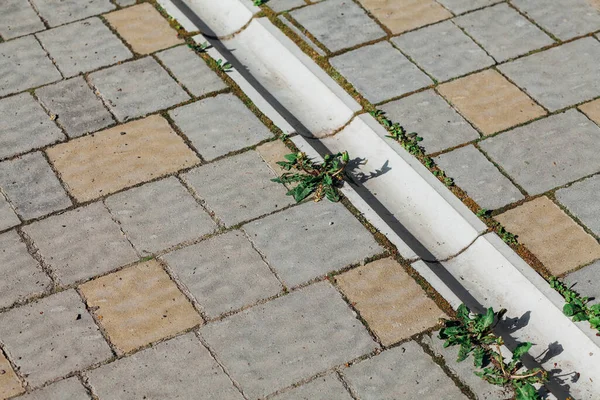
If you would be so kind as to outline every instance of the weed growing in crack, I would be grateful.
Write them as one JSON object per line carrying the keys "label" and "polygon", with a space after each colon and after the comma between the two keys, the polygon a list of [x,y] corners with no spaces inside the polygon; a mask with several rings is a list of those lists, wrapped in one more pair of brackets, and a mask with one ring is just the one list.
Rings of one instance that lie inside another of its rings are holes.
{"label": "weed growing in crack", "polygon": [[517,245],[518,243],[518,239],[517,241],[518,236],[506,230],[504,226],[503,226],[499,223],[496,222],[494,226],[496,232],[501,238],[504,242],[510,245]]}
{"label": "weed growing in crack", "polygon": [[189,47],[193,50],[199,53],[203,53],[206,52],[207,49],[210,48],[210,44],[206,41],[205,42],[197,44],[188,44],[188,48]]}
{"label": "weed growing in crack", "polygon": [[268,0],[253,0],[253,4],[256,6],[260,6],[266,3],[267,3]]}
{"label": "weed growing in crack", "polygon": [[554,276],[549,279],[550,286],[562,295],[566,302],[566,303],[563,307],[563,313],[574,321],[589,321],[592,328],[598,331],[597,336],[600,336],[600,304],[588,305],[590,298],[582,296],[564,283]]}
{"label": "weed growing in crack", "polygon": [[216,64],[218,69],[224,72],[231,72],[232,68],[232,66],[229,62],[225,62],[221,59],[219,59],[215,61]]}
{"label": "weed growing in crack", "polygon": [[385,116],[385,112],[381,110],[377,110],[369,113],[374,117],[387,129],[390,134],[387,137],[394,139],[398,142],[410,153],[414,155],[424,155],[424,149],[418,144],[424,139],[414,132],[409,133],[398,123],[394,123]]}

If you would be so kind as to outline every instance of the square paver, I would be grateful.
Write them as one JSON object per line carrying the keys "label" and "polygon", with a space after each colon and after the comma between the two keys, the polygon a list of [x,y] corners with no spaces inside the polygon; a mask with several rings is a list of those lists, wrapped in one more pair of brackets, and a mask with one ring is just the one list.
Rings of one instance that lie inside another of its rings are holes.
{"label": "square paver", "polygon": [[527,246],[553,275],[559,275],[600,258],[600,245],[597,240],[588,234],[555,204],[544,196],[528,202],[514,209],[508,211],[495,217],[509,232],[518,235],[518,241]]}
{"label": "square paver", "polygon": [[93,73],[88,77],[119,121],[125,121],[167,108],[190,99],[185,92],[153,58],[146,57]]}
{"label": "square paver", "polygon": [[277,12],[285,11],[296,7],[303,6],[307,4],[304,0],[270,0],[267,5],[268,7]]}
{"label": "square paver", "polygon": [[[312,279],[360,262],[367,258],[383,251],[371,235],[349,211],[340,204],[324,201],[319,203],[310,202],[247,224],[244,228],[251,240],[284,282],[290,286],[295,286]],[[303,246],[298,248],[298,238],[302,238]]]}
{"label": "square paver", "polygon": [[158,252],[183,242],[199,238],[212,232],[216,229],[216,225],[210,217],[201,207],[187,190],[174,176],[157,182],[147,184],[109,197],[105,202],[110,211],[119,222],[127,237],[140,252],[145,255]]}
{"label": "square paver", "polygon": [[302,385],[272,398],[274,400],[347,400],[351,400],[352,398],[340,380],[332,374],[330,374],[323,377],[319,377],[308,383]]}
{"label": "square paver", "polygon": [[20,221],[13,208],[1,192],[0,194],[0,231],[6,230],[20,224]]}
{"label": "square paver", "polygon": [[490,57],[469,37],[450,21],[446,21],[441,23],[427,27],[392,38],[392,42],[427,72],[439,81],[445,81],[489,66],[494,64],[494,60]]}
{"label": "square paver", "polygon": [[5,357],[3,353],[0,350],[0,368],[4,373],[0,375],[0,398],[6,399],[19,394],[25,392],[25,389],[23,388],[19,379],[13,370],[9,362]]}
{"label": "square paver", "polygon": [[487,135],[495,133],[545,115],[547,113],[524,93],[495,70],[491,69],[437,86],[439,93],[458,109],[461,114],[475,125],[483,134]]}
{"label": "square paver", "polygon": [[590,300],[590,304],[600,304],[600,291],[598,288],[598,282],[600,278],[600,260],[599,260],[591,264],[567,275],[564,280],[570,285],[574,285],[573,289],[582,295],[594,299]]}
{"label": "square paver", "polygon": [[35,387],[68,374],[88,367],[111,357],[112,353],[109,347],[76,291],[70,289],[0,314],[0,336],[7,352],[30,384]]}
{"label": "square paver", "polygon": [[233,231],[168,254],[162,257],[167,263],[178,279],[183,284],[196,300],[210,319],[276,295],[282,290],[282,286],[259,255],[253,248],[243,233],[239,231]]}
{"label": "square paver", "polygon": [[406,271],[394,259],[386,258],[351,270],[335,277],[338,284],[344,294],[357,310],[380,340],[384,346],[389,346],[423,331],[437,324],[439,320],[445,315]]}
{"label": "square paver", "polygon": [[200,332],[234,379],[250,399],[257,399],[318,373],[373,351],[377,346],[340,295],[329,283],[321,282],[234,315],[224,320],[205,325]]}
{"label": "square paver", "polygon": [[338,70],[370,103],[376,103],[417,90],[432,84],[432,80],[412,63],[388,42],[384,41],[345,53],[330,60],[332,66]]}
{"label": "square paver", "polygon": [[287,206],[293,203],[292,196],[286,196],[287,189],[282,185],[271,181],[275,176],[268,166],[254,150],[248,152],[211,163],[193,170],[183,175],[183,179],[190,185],[200,198],[204,200],[208,209],[214,212],[219,219],[227,226],[233,226],[242,222],[256,218]]}
{"label": "square paver", "polygon": [[480,142],[480,148],[484,151],[505,171],[513,178],[516,183],[532,195],[539,194],[600,171],[600,157],[597,156],[600,151],[600,128],[576,110],[570,110],[565,113],[554,115]]}
{"label": "square paver", "polygon": [[593,38],[588,37],[553,48],[510,62],[499,67],[500,71],[531,96],[550,111],[554,111],[595,98],[600,95],[600,64],[596,61],[600,59],[600,42]]}
{"label": "square paver", "polygon": [[159,116],[152,116],[105,130],[92,135],[79,138],[64,144],[47,149],[48,156],[73,196],[81,201],[89,200],[190,167],[200,162],[197,156],[173,130],[165,119]]}
{"label": "square paver", "polygon": [[190,140],[192,144],[205,160],[211,160],[237,150],[254,145],[273,136],[266,126],[233,94],[223,94],[202,100],[174,109],[168,113],[178,127]]}
{"label": "square paver", "polygon": [[598,99],[591,102],[583,104],[584,105],[579,106],[579,109],[586,114],[589,118],[595,122],[600,126],[600,99]]}
{"label": "square paver", "polygon": [[132,48],[136,53],[143,54],[149,54],[184,42],[177,37],[177,32],[171,27],[166,19],[149,3],[145,3],[113,12],[104,16],[109,23],[118,33]]}
{"label": "square paver", "polygon": [[91,371],[86,374],[95,393],[102,399],[134,400],[147,399],[242,400],[242,396],[233,385],[231,381],[192,332],[171,340],[167,341]]}
{"label": "square paver", "polygon": [[117,7],[108,0],[87,0],[83,1],[79,0],[31,0],[33,4],[41,15],[48,23],[52,27],[79,20],[95,15],[101,14],[112,10]]}
{"label": "square paver", "polygon": [[57,276],[62,284],[69,284],[101,274],[130,263],[138,259],[137,255],[122,233],[117,223],[113,221],[107,209],[100,202],[89,205],[34,223],[23,228],[24,232],[32,239],[41,256]]}
{"label": "square paver", "polygon": [[6,40],[32,33],[45,29],[45,27],[41,20],[28,1],[16,0],[4,0],[2,4],[2,13],[0,13],[0,36]]}
{"label": "square paver", "polygon": [[153,342],[189,329],[203,322],[201,317],[156,260],[150,260],[88,282],[80,286],[80,290],[113,344],[120,350],[125,353]]}
{"label": "square paver", "polygon": [[315,38],[333,52],[384,37],[385,33],[374,20],[369,17],[363,9],[352,1],[342,0],[327,0],[313,5],[292,11],[290,15],[312,34]]}
{"label": "square paver", "polygon": [[560,189],[556,192],[556,199],[564,206],[568,209],[570,213],[576,217],[596,235],[600,237],[600,201],[598,201],[598,195],[600,192],[600,175],[599,174],[572,185],[566,188]]}
{"label": "square paver", "polygon": [[89,400],[91,399],[84,386],[82,385],[77,377],[72,377],[52,384],[41,389],[36,390],[28,394],[19,397],[18,400]]}
{"label": "square paver", "polygon": [[436,1],[428,0],[359,0],[364,7],[394,34],[397,34],[441,21],[452,17],[451,13]]}
{"label": "square paver", "polygon": [[465,12],[473,10],[491,5],[500,1],[501,0],[438,0],[444,7],[451,11],[455,14],[461,14]]}

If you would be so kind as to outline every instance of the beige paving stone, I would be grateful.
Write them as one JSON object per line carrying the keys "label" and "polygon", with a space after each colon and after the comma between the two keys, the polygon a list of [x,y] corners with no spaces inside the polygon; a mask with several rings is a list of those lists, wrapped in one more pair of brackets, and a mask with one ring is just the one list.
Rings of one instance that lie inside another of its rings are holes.
{"label": "beige paving stone", "polygon": [[585,113],[588,117],[599,125],[600,125],[600,99],[599,99],[592,101],[579,106],[579,109]]}
{"label": "beige paving stone", "polygon": [[25,391],[16,375],[8,361],[0,350],[0,399],[5,399],[19,394]]}
{"label": "beige paving stone", "polygon": [[177,33],[152,5],[148,3],[144,3],[139,5],[115,11],[105,15],[105,17],[110,24],[126,42],[130,44],[134,51],[140,54],[149,54],[184,42],[177,37]]}
{"label": "beige paving stone", "polygon": [[354,305],[384,345],[388,346],[433,326],[445,315],[430,298],[428,298],[422,288],[403,270],[402,266],[392,259],[386,258],[352,270],[335,277],[343,292]]}
{"label": "beige paving stone", "polygon": [[495,133],[545,115],[545,111],[523,92],[495,70],[490,69],[459,79],[438,86],[439,93],[451,102],[465,118],[470,121],[486,135]]}
{"label": "beige paving stone", "polygon": [[92,309],[114,345],[124,353],[193,327],[203,322],[201,317],[156,260],[150,260],[88,282],[80,286],[88,305]]}
{"label": "beige paving stone", "polygon": [[279,176],[286,171],[276,163],[280,161],[285,161],[284,155],[294,153],[283,142],[279,140],[274,141],[265,143],[257,147],[256,150],[262,158],[275,173]]}
{"label": "beige paving stone", "polygon": [[364,7],[394,34],[398,34],[410,30],[434,23],[452,17],[452,14],[442,6],[433,0],[359,0]]}
{"label": "beige paving stone", "polygon": [[600,245],[593,237],[588,234],[555,204],[548,198],[544,196],[531,201],[497,216],[496,219],[509,231],[518,236],[518,240],[534,253],[550,272],[555,275],[560,275],[579,266],[587,264],[596,259],[600,258]]}
{"label": "beige paving stone", "polygon": [[171,128],[165,118],[156,115],[105,130],[89,136],[82,137],[48,149],[47,154],[67,186],[71,194],[80,201],[87,201],[147,181],[197,164],[201,161],[195,154]]}

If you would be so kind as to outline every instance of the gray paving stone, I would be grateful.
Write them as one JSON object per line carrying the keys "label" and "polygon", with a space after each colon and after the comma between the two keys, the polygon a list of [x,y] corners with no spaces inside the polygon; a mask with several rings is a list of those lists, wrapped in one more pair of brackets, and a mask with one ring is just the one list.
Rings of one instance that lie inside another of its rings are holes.
{"label": "gray paving stone", "polygon": [[344,0],[327,0],[316,4],[293,11],[289,13],[320,42],[333,52],[354,46],[383,37],[387,34],[369,17],[363,9],[353,2]]}
{"label": "gray paving stone", "polygon": [[307,4],[304,0],[269,0],[267,6],[276,12],[280,12],[288,10],[296,7],[303,6]]}
{"label": "gray paving stone", "polygon": [[178,278],[195,298],[209,318],[213,318],[227,312],[233,311],[278,294],[282,289],[281,285],[257,252],[253,248],[243,233],[239,231],[233,231],[168,254],[162,257],[167,263]]}
{"label": "gray paving stone", "polygon": [[117,7],[108,0],[88,0],[84,1],[78,0],[31,0],[40,14],[48,23],[52,27],[104,13],[116,8]]}
{"label": "gray paving stone", "polygon": [[94,203],[32,224],[23,228],[24,232],[31,238],[43,258],[55,273],[62,284],[69,284],[101,274],[134,261],[138,259],[137,255],[122,233],[117,224],[112,219],[107,209],[100,203]]}
{"label": "gray paving stone", "polygon": [[136,4],[137,0],[116,0],[116,2],[119,6],[123,7],[132,5]]}
{"label": "gray paving stone", "polygon": [[555,111],[571,105],[592,99],[600,95],[600,63],[596,62],[600,59],[600,42],[590,37],[588,37],[510,62],[499,67],[500,71],[550,111]]}
{"label": "gray paving stone", "polygon": [[205,160],[211,160],[237,150],[254,145],[262,141],[273,137],[271,133],[253,113],[233,94],[222,94],[215,97],[201,100],[172,110],[169,114],[175,123],[190,140],[192,144]]}
{"label": "gray paving stone", "polygon": [[2,3],[2,11],[0,14],[0,36],[6,40],[32,33],[45,29],[44,25],[37,14],[31,6],[29,2],[21,0],[4,0]]}
{"label": "gray paving stone", "polygon": [[33,36],[28,36],[5,42],[0,44],[0,97],[19,92],[62,79],[61,75],[40,45]]}
{"label": "gray paving stone", "polygon": [[570,110],[561,114],[551,116],[480,142],[480,147],[513,178],[515,182],[531,195],[540,194],[546,191],[600,171],[600,157],[596,156],[600,153],[600,128],[580,113],[574,110]]}
{"label": "gray paving stone", "polygon": [[89,400],[91,399],[86,390],[76,377],[72,377],[58,382],[30,393],[16,398],[15,400]]}
{"label": "gray paving stone", "polygon": [[372,358],[353,365],[349,368],[341,371],[349,385],[358,395],[361,400],[401,400],[418,397],[419,400],[435,400],[442,399],[446,400],[467,399],[443,371],[417,343],[409,342],[384,352]]}
{"label": "gray paving stone", "polygon": [[384,41],[345,53],[330,60],[331,64],[371,103],[376,103],[414,91],[433,84],[432,80],[412,63],[401,53],[388,42]]}
{"label": "gray paving stone", "polygon": [[123,61],[134,56],[115,34],[98,18],[92,18],[45,31],[36,35],[65,77],[70,77]]}
{"label": "gray paving stone", "polygon": [[111,351],[77,293],[72,288],[24,306],[12,309],[0,315],[0,336],[7,352],[31,385],[35,387],[44,383],[105,360],[112,356]]}
{"label": "gray paving stone", "polygon": [[439,0],[438,2],[440,3],[455,14],[461,14],[465,12],[484,7],[491,5],[495,3],[499,2],[499,0]]}
{"label": "gray paving stone", "polygon": [[[310,202],[247,224],[243,228],[258,249],[286,284],[290,286],[295,286],[314,278],[362,261],[367,258],[383,251],[370,234],[351,213],[340,204],[324,201],[319,203]],[[298,238],[302,238],[302,246],[298,248]]]}
{"label": "gray paving stone", "polygon": [[563,205],[576,217],[593,232],[600,237],[600,202],[598,196],[600,193],[600,175],[596,175],[583,181],[578,182],[567,188],[559,189],[556,193],[556,199]]}
{"label": "gray paving stone", "polygon": [[494,64],[494,60],[490,57],[471,39],[449,20],[427,27],[392,38],[392,42],[427,72],[439,81],[445,81],[489,66]]}
{"label": "gray paving stone", "polygon": [[39,152],[27,154],[18,158],[0,163],[0,187],[15,210],[24,220],[34,219],[68,207],[72,205],[71,201],[43,155]]}
{"label": "gray paving stone", "polygon": [[122,229],[138,251],[145,255],[156,253],[183,242],[199,238],[212,232],[217,228],[215,223],[196,201],[183,185],[174,176],[166,179],[122,192],[106,199],[106,205],[120,224]]}
{"label": "gray paving stone", "polygon": [[140,59],[115,66],[90,74],[90,79],[117,118],[121,122],[167,108],[190,99],[185,92],[153,58],[146,57]]}
{"label": "gray paving stone", "polygon": [[582,295],[592,298],[594,299],[590,301],[590,304],[600,304],[600,292],[598,284],[600,280],[600,260],[599,260],[581,269],[571,273],[565,277],[565,281],[570,284],[575,286],[572,288]]}
{"label": "gray paving stone", "polygon": [[434,90],[427,90],[383,105],[380,107],[392,121],[400,123],[409,132],[417,132],[423,139],[421,145],[425,148],[427,153],[433,153],[471,141],[480,137],[476,130],[441,97]]}
{"label": "gray paving stone", "polygon": [[278,19],[283,23],[306,43],[321,56],[326,56],[326,52],[323,50],[312,40],[289,20],[283,15],[279,15]]}
{"label": "gray paving stone", "polygon": [[294,383],[370,352],[378,347],[336,290],[328,282],[321,282],[234,315],[221,321],[205,325],[200,332],[234,379],[238,382],[248,398],[255,399],[289,386]]}
{"label": "gray paving stone", "polygon": [[352,398],[339,379],[332,374],[316,379],[306,384],[300,386],[282,394],[273,397],[272,400],[351,400]]}
{"label": "gray paving stone", "polygon": [[139,400],[146,399],[242,400],[243,397],[193,333],[187,334],[154,346],[86,373],[93,389],[100,399]]}
{"label": "gray paving stone", "polygon": [[10,204],[2,193],[0,193],[0,232],[20,224],[20,221]]}

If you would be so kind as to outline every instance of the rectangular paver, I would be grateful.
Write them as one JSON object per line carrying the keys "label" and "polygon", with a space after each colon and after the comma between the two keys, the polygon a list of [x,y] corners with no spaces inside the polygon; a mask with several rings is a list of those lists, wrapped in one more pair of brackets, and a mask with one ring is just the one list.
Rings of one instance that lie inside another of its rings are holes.
{"label": "rectangular paver", "polygon": [[564,206],[587,227],[598,236],[600,236],[600,201],[597,199],[600,192],[600,175],[596,175],[574,184],[566,188],[560,189],[556,192],[556,199]]}
{"label": "rectangular paver", "polygon": [[297,7],[302,6],[308,4],[303,0],[271,0],[267,6],[273,10],[277,12],[285,11]]}
{"label": "rectangular paver", "polygon": [[594,299],[590,300],[590,304],[600,304],[600,291],[598,288],[598,282],[600,278],[600,260],[595,262],[567,275],[564,280],[570,285],[574,285],[573,289],[582,295]]}
{"label": "rectangular paver", "polygon": [[4,0],[2,4],[2,11],[0,14],[0,36],[6,40],[32,33],[45,29],[45,27],[41,20],[28,1],[18,0]]}
{"label": "rectangular paver", "polygon": [[333,374],[329,374],[324,377],[320,377],[310,382],[273,397],[272,400],[352,400],[352,398],[340,380]]}
{"label": "rectangular paver", "polygon": [[461,14],[465,12],[484,7],[491,5],[495,3],[499,2],[499,0],[439,0],[439,3],[446,7],[449,10],[456,14]]}
{"label": "rectangular paver", "polygon": [[0,195],[0,232],[13,227],[20,224],[20,221],[13,208],[5,197],[1,192]]}
{"label": "rectangular paver", "polygon": [[77,377],[73,377],[52,384],[43,388],[17,398],[19,400],[90,400],[91,398]]}
{"label": "rectangular paver", "polygon": [[117,7],[108,0],[88,0],[84,1],[74,0],[31,0],[33,4],[41,15],[48,23],[52,27],[104,13]]}
{"label": "rectangular paver", "polygon": [[428,0],[360,0],[360,3],[384,25],[390,30],[392,34],[397,34],[447,19],[452,17],[451,13],[436,1]]}
{"label": "rectangular paver", "polygon": [[15,396],[25,391],[19,379],[12,368],[9,362],[5,357],[3,353],[0,350],[0,370],[4,371],[0,376],[0,398],[4,399],[13,396]]}

